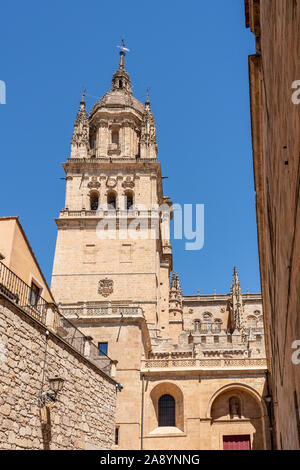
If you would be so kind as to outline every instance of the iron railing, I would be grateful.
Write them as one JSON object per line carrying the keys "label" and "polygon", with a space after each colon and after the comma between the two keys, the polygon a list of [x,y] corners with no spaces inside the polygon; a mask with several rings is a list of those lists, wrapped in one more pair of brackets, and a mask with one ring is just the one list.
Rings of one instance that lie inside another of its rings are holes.
{"label": "iron railing", "polygon": [[82,355],[86,357],[105,373],[110,375],[112,361],[106,354],[99,351],[96,345],[65,317],[61,314],[55,304],[48,303],[44,298],[36,294],[32,287],[28,285],[17,275],[0,261],[0,292],[28,313],[46,326],[46,322],[47,310],[51,309],[51,305],[55,305],[55,314],[54,329],[55,333]]}
{"label": "iron railing", "polygon": [[1,262],[0,263],[0,293],[4,294],[11,300],[17,304],[33,316],[45,324],[46,316],[46,310],[47,302],[40,295],[36,295],[32,287],[28,285],[18,276],[14,273]]}

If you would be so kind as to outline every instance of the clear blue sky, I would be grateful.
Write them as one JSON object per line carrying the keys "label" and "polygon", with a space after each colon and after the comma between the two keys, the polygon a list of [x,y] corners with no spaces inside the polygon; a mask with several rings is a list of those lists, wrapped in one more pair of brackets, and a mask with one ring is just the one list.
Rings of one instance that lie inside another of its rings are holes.
{"label": "clear blue sky", "polygon": [[[56,237],[56,226],[53,220],[64,205],[65,182],[60,179],[64,174],[61,164],[69,154],[73,126],[83,86],[87,87],[88,94],[100,97],[109,89],[118,61],[117,45],[123,34],[131,51],[126,58],[135,96],[144,102],[146,87],[151,86],[151,102],[157,125],[159,153],[163,176],[169,176],[164,182],[164,192],[176,203],[205,203],[205,247],[200,251],[184,251],[184,241],[173,241],[174,268],[179,272],[184,294],[221,292],[229,292],[233,266],[237,265],[243,290],[260,291],[257,245],[254,189],[251,146],[248,74],[248,55],[254,52],[254,37],[245,27],[244,0],[147,1],[143,0],[119,1],[79,0],[42,2],[30,0],[26,2],[13,0],[2,4],[0,38],[2,44],[0,78],[7,84],[7,105],[0,105],[1,199],[0,215],[18,215],[46,277],[50,282]],[[97,99],[87,96],[88,109]]]}

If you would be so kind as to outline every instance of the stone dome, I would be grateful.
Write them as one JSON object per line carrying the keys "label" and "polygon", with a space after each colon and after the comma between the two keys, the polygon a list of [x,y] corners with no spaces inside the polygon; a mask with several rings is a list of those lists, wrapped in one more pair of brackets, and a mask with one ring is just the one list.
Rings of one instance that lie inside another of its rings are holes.
{"label": "stone dome", "polygon": [[115,110],[118,108],[122,109],[127,108],[131,108],[142,116],[145,110],[144,105],[131,94],[124,90],[120,89],[114,89],[116,90],[111,90],[102,97],[93,107],[90,113],[90,118],[92,118],[95,113],[103,108],[107,109],[112,108]]}

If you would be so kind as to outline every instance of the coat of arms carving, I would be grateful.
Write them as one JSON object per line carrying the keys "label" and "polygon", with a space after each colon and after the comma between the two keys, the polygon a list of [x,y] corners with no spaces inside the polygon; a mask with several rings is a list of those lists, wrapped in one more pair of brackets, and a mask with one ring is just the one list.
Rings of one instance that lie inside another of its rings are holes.
{"label": "coat of arms carving", "polygon": [[92,177],[89,183],[88,182],[88,187],[90,188],[94,188],[98,189],[100,186],[100,184],[97,177],[96,176],[92,176]]}
{"label": "coat of arms carving", "polygon": [[127,176],[123,182],[122,185],[125,188],[133,188],[135,185],[134,181],[128,176]]}
{"label": "coat of arms carving", "polygon": [[113,280],[106,278],[100,280],[98,286],[98,293],[102,295],[104,297],[108,297],[112,292],[113,294]]}

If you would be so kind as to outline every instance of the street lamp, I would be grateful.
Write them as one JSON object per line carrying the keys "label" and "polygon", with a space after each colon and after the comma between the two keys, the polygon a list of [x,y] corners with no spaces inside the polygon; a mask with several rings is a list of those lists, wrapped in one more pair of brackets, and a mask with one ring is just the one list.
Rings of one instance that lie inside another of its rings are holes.
{"label": "street lamp", "polygon": [[50,388],[52,392],[52,393],[48,392],[44,392],[40,395],[39,400],[42,405],[45,405],[50,402],[52,405],[56,402],[57,398],[57,394],[62,390],[64,379],[56,375],[55,377],[49,378]]}
{"label": "street lamp", "polygon": [[264,400],[268,403],[270,403],[272,400],[272,396],[270,395],[268,395],[264,397]]}
{"label": "street lamp", "polygon": [[51,378],[49,378],[50,387],[51,389],[54,393],[55,397],[62,389],[64,381],[64,379],[56,375],[55,377]]}

